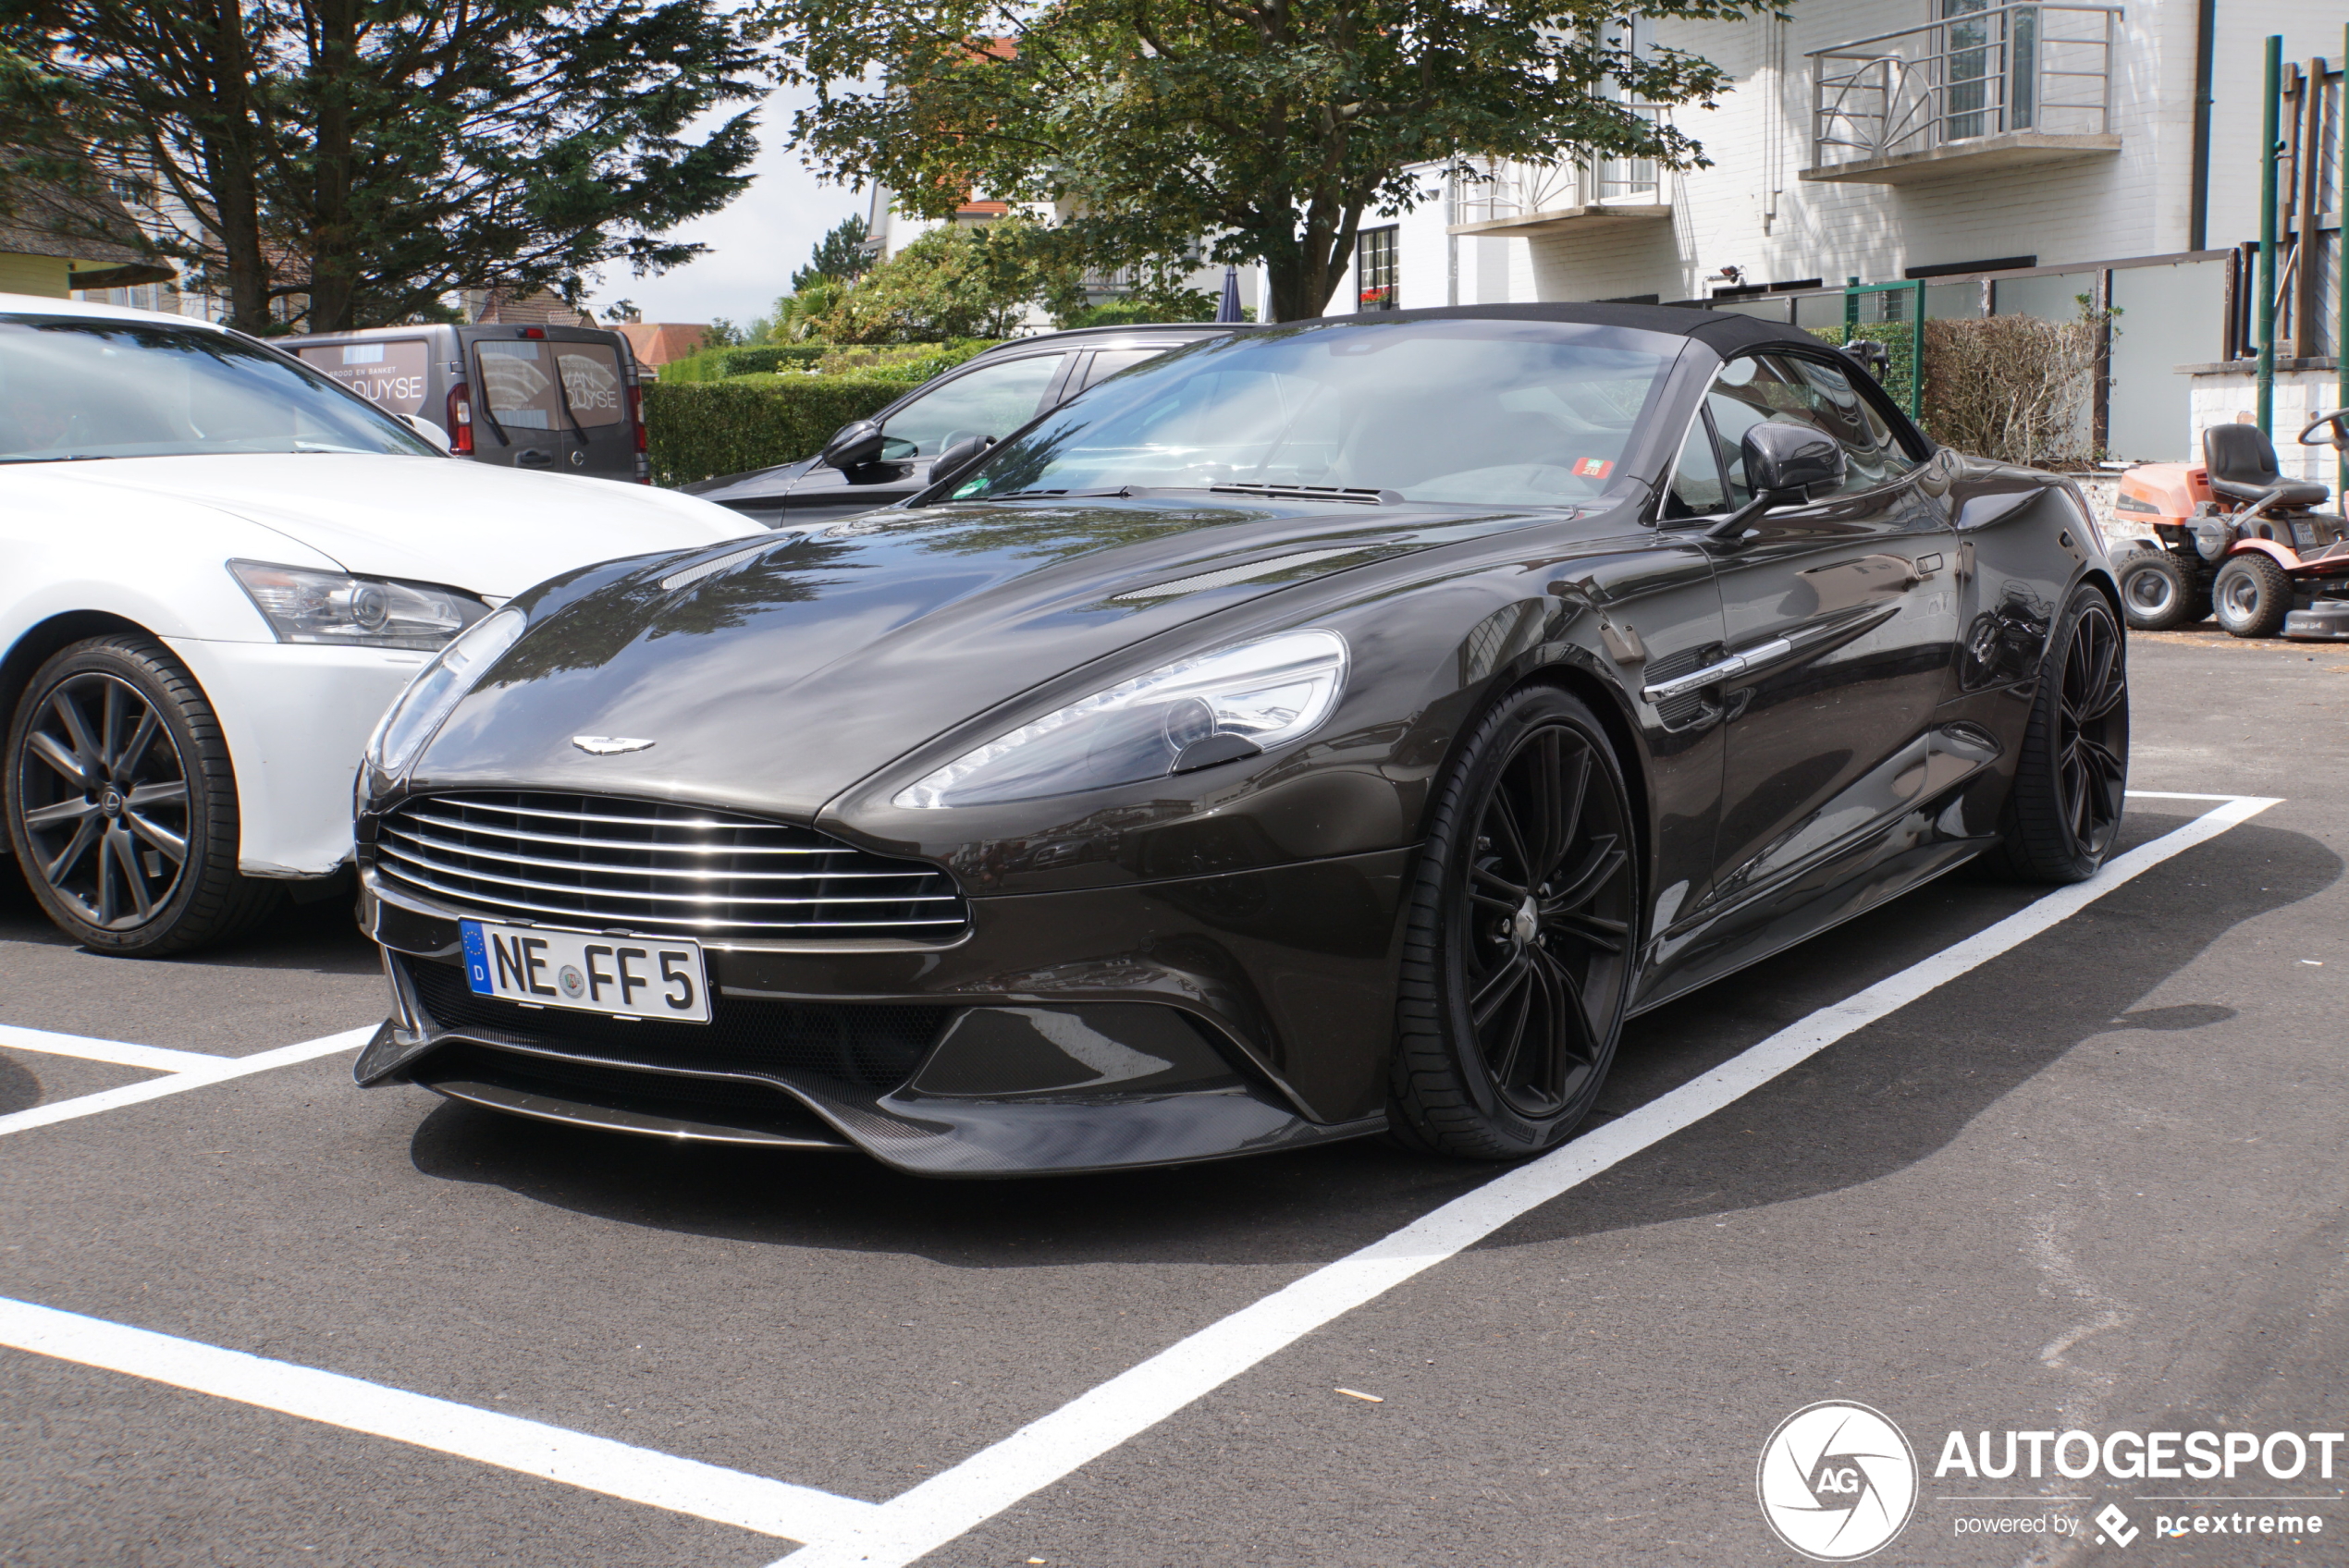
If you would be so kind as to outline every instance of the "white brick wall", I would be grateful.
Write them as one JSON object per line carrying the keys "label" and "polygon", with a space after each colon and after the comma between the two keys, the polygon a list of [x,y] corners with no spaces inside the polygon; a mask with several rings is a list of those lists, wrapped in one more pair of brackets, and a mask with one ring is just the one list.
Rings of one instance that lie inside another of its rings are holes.
{"label": "white brick wall", "polygon": [[[2333,485],[2337,473],[2334,449],[2331,446],[2303,447],[2295,440],[2302,426],[2314,414],[2341,406],[2336,373],[2325,372],[2279,372],[2275,377],[2271,430],[2281,475],[2289,478]],[[2235,422],[2239,414],[2256,414],[2256,380],[2251,374],[2221,372],[2194,376],[2190,405],[2190,449],[2194,461],[2201,460],[2203,430],[2209,425]]]}

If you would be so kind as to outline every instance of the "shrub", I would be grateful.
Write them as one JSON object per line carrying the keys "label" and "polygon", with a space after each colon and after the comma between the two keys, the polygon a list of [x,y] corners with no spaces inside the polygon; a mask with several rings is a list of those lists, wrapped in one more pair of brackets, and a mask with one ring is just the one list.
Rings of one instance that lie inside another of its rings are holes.
{"label": "shrub", "polygon": [[[2079,321],[2053,322],[2025,315],[1928,320],[1925,325],[1923,425],[1935,440],[1966,453],[2018,464],[2035,465],[2086,458],[2085,419],[2097,354],[2097,321],[2085,312]],[[1909,324],[1863,324],[1859,336],[1885,344],[1890,358],[1885,389],[1906,407],[1911,361]],[[1839,346],[1846,337],[1841,328],[1814,328],[1814,335]]]}
{"label": "shrub", "polygon": [[778,371],[784,368],[805,369],[813,367],[828,351],[821,343],[708,349],[672,361],[659,368],[658,380],[668,384],[704,383],[743,374]]}
{"label": "shrub", "polygon": [[656,484],[673,486],[714,476],[766,467],[813,456],[841,424],[873,414],[905,393],[904,382],[853,375],[759,374],[698,383],[654,383],[644,387],[644,410],[651,465]]}
{"label": "shrub", "polygon": [[961,364],[1002,340],[966,337],[943,344],[919,344],[835,348],[823,354],[817,367],[825,374],[855,374],[916,386]]}

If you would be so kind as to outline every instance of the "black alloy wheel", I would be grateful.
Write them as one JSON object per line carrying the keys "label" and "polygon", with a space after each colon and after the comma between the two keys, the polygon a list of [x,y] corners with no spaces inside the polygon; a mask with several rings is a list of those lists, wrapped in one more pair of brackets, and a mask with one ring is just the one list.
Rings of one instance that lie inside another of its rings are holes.
{"label": "black alloy wheel", "polygon": [[1639,873],[1628,792],[1612,742],[1583,704],[1553,687],[1531,686],[1508,694],[1477,728],[1440,790],[1433,829],[1417,868],[1402,975],[1392,1124],[1402,1142],[1434,1153],[1489,1159],[1520,1158],[1561,1144],[1595,1102],[1619,1038],[1635,957]]}
{"label": "black alloy wheel", "polygon": [[2095,588],[2078,589],[2059,625],[2034,703],[2010,802],[2004,854],[2008,870],[2024,880],[2060,884],[2085,880],[2101,865],[2115,839],[2122,813],[2129,749],[2129,703],[2122,631],[2106,597]]}
{"label": "black alloy wheel", "polygon": [[10,727],[7,747],[7,831],[28,884],[54,923],[94,950],[127,956],[159,956],[234,934],[258,919],[274,902],[274,890],[236,875],[237,823],[233,774],[216,720],[188,672],[161,647],[143,639],[118,635],[77,643],[49,659],[29,683]]}
{"label": "black alloy wheel", "polygon": [[2117,567],[2123,617],[2131,630],[2149,631],[2167,631],[2195,624],[2208,618],[2211,608],[2208,571],[2197,561],[2190,564],[2171,552],[2146,550],[2122,558]]}

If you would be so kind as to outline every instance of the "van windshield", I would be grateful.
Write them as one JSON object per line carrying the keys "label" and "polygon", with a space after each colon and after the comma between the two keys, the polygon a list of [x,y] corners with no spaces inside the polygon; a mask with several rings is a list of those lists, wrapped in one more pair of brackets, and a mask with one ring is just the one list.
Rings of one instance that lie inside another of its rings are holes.
{"label": "van windshield", "polygon": [[199,454],[336,452],[438,457],[438,448],[407,427],[299,362],[221,332],[103,318],[0,314],[0,463]]}

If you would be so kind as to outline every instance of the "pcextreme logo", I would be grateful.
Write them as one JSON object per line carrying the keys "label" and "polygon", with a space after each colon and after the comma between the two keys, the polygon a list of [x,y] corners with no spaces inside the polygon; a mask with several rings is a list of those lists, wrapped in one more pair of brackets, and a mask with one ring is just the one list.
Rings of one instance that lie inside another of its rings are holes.
{"label": "pcextreme logo", "polygon": [[1814,1562],[1842,1562],[1866,1558],[1892,1541],[1909,1523],[1917,1501],[1919,1468],[1913,1451],[1897,1426],[1880,1412],[1860,1403],[1829,1400],[1807,1406],[1783,1420],[1764,1446],[1757,1467],[1757,1493],[1765,1521],[1785,1545]]}

